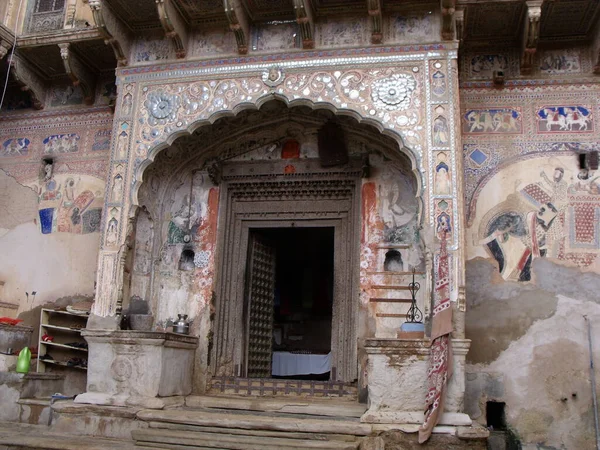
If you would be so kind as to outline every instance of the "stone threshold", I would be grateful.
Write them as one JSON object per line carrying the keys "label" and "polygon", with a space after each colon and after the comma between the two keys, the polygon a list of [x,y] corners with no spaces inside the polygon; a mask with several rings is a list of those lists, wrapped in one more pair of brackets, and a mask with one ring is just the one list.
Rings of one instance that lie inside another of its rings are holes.
{"label": "stone threshold", "polygon": [[331,398],[283,397],[273,396],[252,398],[244,396],[195,396],[186,396],[185,407],[194,408],[222,409],[251,411],[276,412],[287,414],[297,414],[338,417],[349,417],[360,418],[365,412],[368,406],[358,403],[354,400],[345,398]]}

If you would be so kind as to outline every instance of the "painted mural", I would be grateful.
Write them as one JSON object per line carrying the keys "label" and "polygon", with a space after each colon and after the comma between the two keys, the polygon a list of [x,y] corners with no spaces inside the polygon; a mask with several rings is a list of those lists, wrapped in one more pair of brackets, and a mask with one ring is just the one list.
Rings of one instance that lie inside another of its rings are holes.
{"label": "painted mural", "polygon": [[368,28],[366,20],[356,19],[345,21],[326,20],[328,21],[319,21],[316,26],[316,34],[319,47],[325,47],[348,46],[359,45],[368,42],[367,35]]}
{"label": "painted mural", "polygon": [[68,134],[61,134],[51,135],[47,137],[43,140],[44,150],[44,154],[51,154],[70,153],[77,152],[79,148],[78,146],[80,138],[79,134],[73,133]]}
{"label": "painted mural", "polygon": [[28,185],[38,194],[39,204],[39,222],[41,234],[49,234],[57,232],[80,234],[86,234],[100,231],[102,207],[104,200],[104,183],[99,179],[85,175],[67,174],[53,174],[50,179],[42,183],[33,182]]}
{"label": "painted mural", "polygon": [[93,138],[93,142],[91,148],[92,151],[102,151],[110,149],[110,144],[111,140],[112,130],[108,129],[104,130],[100,130],[95,133]]}
{"label": "painted mural", "polygon": [[540,54],[540,64],[539,69],[542,74],[576,74],[582,72],[581,56],[579,50],[575,49],[562,49],[564,50],[552,51],[546,51]]}
{"label": "painted mural", "polygon": [[542,133],[549,132],[593,132],[593,125],[591,109],[589,106],[573,105],[567,106],[546,106],[539,109],[537,115],[538,131]]}
{"label": "painted mural", "polygon": [[522,116],[520,110],[516,108],[487,108],[485,109],[469,109],[463,115],[463,133],[470,133],[487,134],[494,133],[522,133]]}
{"label": "painted mural", "polygon": [[289,50],[295,48],[301,47],[300,34],[296,24],[276,24],[274,25],[269,25],[253,28],[251,37],[252,41],[252,49],[255,51],[275,51]]}
{"label": "painted mural", "polygon": [[197,240],[198,236],[198,231],[203,221],[207,220],[206,216],[208,205],[207,205],[209,193],[212,184],[207,173],[198,171],[186,179],[181,181],[180,186],[174,191],[173,198],[170,209],[167,214],[169,218],[167,233],[167,244],[187,244]]}
{"label": "painted mural", "polygon": [[469,62],[469,74],[471,78],[492,79],[494,71],[504,71],[508,69],[509,65],[509,61],[507,56],[502,54],[487,54],[485,55],[473,55]]}
{"label": "painted mural", "polygon": [[428,13],[422,14],[395,16],[388,16],[388,22],[386,27],[388,31],[386,39],[389,42],[403,43],[420,42],[425,42],[439,38],[439,27],[437,18],[434,14]]}
{"label": "painted mural", "polygon": [[66,86],[58,86],[52,87],[49,93],[49,102],[51,107],[57,107],[75,105],[79,105],[83,104],[84,97],[82,89],[78,86],[68,85]]}
{"label": "painted mural", "polygon": [[573,170],[573,159],[566,157],[555,157],[550,159],[540,158],[521,163],[521,167],[509,166],[500,171],[489,183],[493,186],[501,180],[514,186],[514,190],[505,199],[485,213],[478,228],[479,242],[497,263],[500,274],[505,280],[531,281],[531,265],[534,259],[546,257],[570,262],[582,267],[593,264],[600,253],[600,175],[586,179],[577,171]]}
{"label": "painted mural", "polygon": [[3,142],[2,147],[0,150],[0,157],[7,157],[24,156],[28,154],[29,150],[29,146],[31,142],[28,138],[12,138]]}

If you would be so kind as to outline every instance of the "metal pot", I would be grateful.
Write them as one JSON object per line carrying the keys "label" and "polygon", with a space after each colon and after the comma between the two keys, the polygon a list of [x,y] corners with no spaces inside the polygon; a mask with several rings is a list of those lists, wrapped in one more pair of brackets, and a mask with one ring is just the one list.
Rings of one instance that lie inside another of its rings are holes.
{"label": "metal pot", "polygon": [[188,315],[182,314],[178,314],[178,320],[173,325],[173,332],[175,333],[188,335],[189,333],[190,324],[187,320]]}

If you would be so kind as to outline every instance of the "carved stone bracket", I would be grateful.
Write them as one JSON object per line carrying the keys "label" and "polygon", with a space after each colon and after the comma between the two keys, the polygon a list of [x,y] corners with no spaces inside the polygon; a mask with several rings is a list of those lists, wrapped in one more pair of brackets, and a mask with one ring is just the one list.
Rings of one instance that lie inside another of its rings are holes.
{"label": "carved stone bracket", "polygon": [[131,42],[128,36],[125,26],[109,7],[105,4],[103,0],[88,0],[91,7],[95,23],[101,32],[106,44],[110,44],[120,67],[128,64],[127,58],[130,53],[129,42]]}
{"label": "carved stone bracket", "polygon": [[46,90],[46,86],[42,80],[28,63],[16,54],[13,54],[9,62],[12,68],[11,72],[15,80],[21,85],[21,89],[30,93],[33,106],[36,109],[43,109]]}
{"label": "carved stone bracket", "polygon": [[72,81],[74,86],[80,86],[84,95],[84,100],[86,104],[90,105],[94,103],[95,91],[95,79],[91,72],[88,70],[70,48],[70,43],[64,43],[62,44],[58,44],[63,62],[66,72]]}
{"label": "carved stone bracket", "polygon": [[382,23],[381,0],[367,0],[368,13],[370,17],[371,27],[371,42],[374,44],[381,44],[383,39]]}
{"label": "carved stone bracket", "polygon": [[181,16],[179,12],[171,0],[156,0],[159,18],[167,38],[171,39],[175,47],[177,58],[185,58],[187,53],[186,44],[188,40],[188,34],[184,19]]}
{"label": "carved stone bracket", "polygon": [[530,74],[532,70],[534,58],[537,48],[539,38],[541,11],[543,0],[526,0],[527,12],[524,25],[523,50],[521,61],[521,74]]}
{"label": "carved stone bracket", "polygon": [[593,69],[593,73],[597,75],[600,75],[600,49],[597,53],[596,58],[596,62]]}
{"label": "carved stone bracket", "polygon": [[230,29],[234,32],[236,39],[239,54],[248,54],[248,45],[250,28],[247,14],[243,6],[239,0],[223,0],[225,13],[230,25]]}
{"label": "carved stone bracket", "polygon": [[443,40],[452,40],[455,38],[454,19],[456,0],[441,0],[442,23],[441,24],[442,28],[441,32]]}
{"label": "carved stone bracket", "polygon": [[300,27],[302,38],[303,49],[311,49],[315,47],[314,38],[314,24],[312,8],[309,0],[294,0],[294,8],[296,16],[296,20]]}

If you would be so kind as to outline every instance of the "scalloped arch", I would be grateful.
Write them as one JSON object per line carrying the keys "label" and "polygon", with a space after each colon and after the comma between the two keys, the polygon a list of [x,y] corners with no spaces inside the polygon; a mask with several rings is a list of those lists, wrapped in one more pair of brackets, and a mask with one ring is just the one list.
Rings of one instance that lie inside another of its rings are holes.
{"label": "scalloped arch", "polygon": [[417,197],[422,199],[423,191],[423,178],[419,169],[420,155],[405,145],[404,140],[399,132],[386,126],[377,119],[366,117],[353,110],[339,108],[328,102],[315,102],[305,98],[289,99],[285,96],[273,93],[259,97],[255,102],[245,102],[235,105],[232,109],[219,111],[212,114],[207,118],[194,121],[186,129],[174,131],[148,150],[147,157],[134,170],[134,182],[130,191],[131,204],[130,215],[134,214],[139,204],[138,193],[144,179],[144,172],[154,161],[159,153],[170,146],[179,138],[193,135],[195,131],[201,127],[213,125],[217,120],[227,117],[235,117],[243,111],[252,110],[258,111],[263,105],[273,100],[282,102],[289,108],[300,106],[305,106],[314,111],[321,110],[327,110],[338,116],[347,116],[352,118],[362,125],[374,128],[380,133],[393,139],[398,143],[398,151],[407,156],[411,162],[411,168],[417,182]]}

